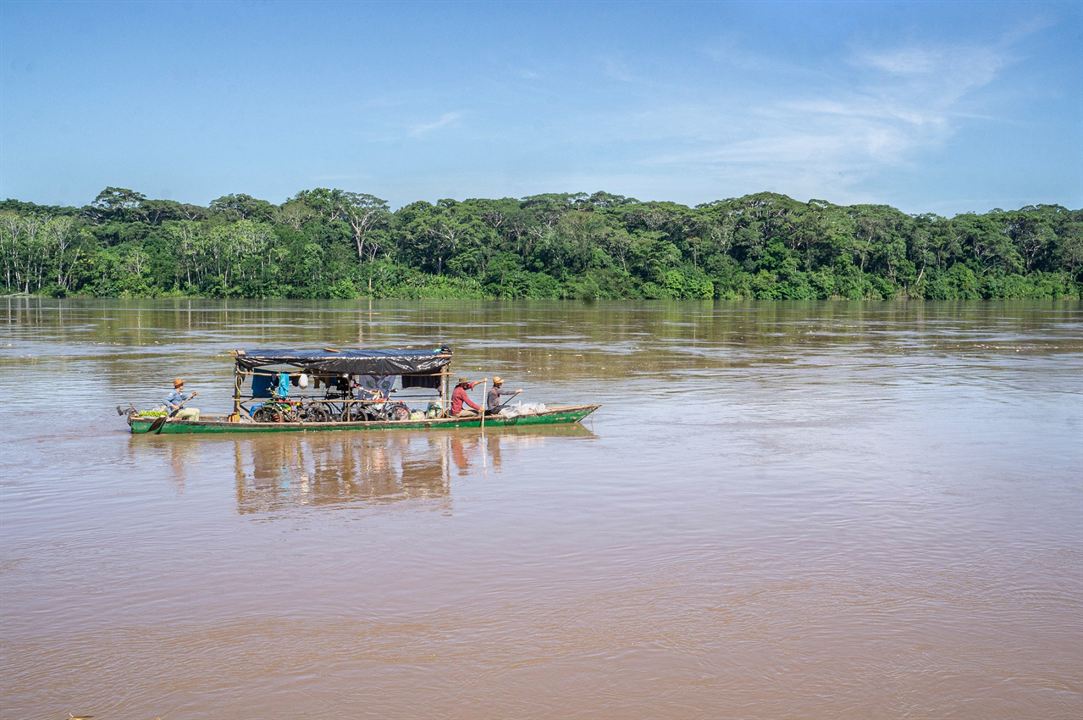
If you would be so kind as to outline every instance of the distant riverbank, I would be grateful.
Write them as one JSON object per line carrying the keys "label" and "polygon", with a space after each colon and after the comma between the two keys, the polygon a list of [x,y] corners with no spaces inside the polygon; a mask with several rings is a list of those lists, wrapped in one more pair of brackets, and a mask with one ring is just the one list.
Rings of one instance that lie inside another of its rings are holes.
{"label": "distant riverbank", "polygon": [[606,193],[541,195],[518,199],[416,202],[392,212],[386,202],[374,196],[324,188],[303,191],[279,206],[247,195],[225,195],[206,207],[152,199],[125,188],[108,188],[86,207],[51,207],[11,200],[0,203],[0,293],[31,293],[49,296],[352,299],[367,297],[405,299],[894,299],[1083,298],[1083,212],[1051,204],[957,216],[909,215],[884,205],[843,206],[764,193],[690,207],[668,202],[645,202]]}

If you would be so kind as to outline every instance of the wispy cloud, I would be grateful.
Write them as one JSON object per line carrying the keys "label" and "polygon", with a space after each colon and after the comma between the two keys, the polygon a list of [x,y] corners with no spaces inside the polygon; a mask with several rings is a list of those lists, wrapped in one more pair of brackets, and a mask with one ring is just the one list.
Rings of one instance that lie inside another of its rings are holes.
{"label": "wispy cloud", "polygon": [[930,103],[942,109],[968,92],[986,85],[993,81],[1003,68],[1015,60],[1010,49],[996,46],[957,45],[953,46],[913,46],[856,53],[853,61],[859,68],[880,72],[882,76],[874,79],[873,92],[915,103],[920,102]]}
{"label": "wispy cloud", "polygon": [[369,183],[373,181],[373,177],[371,174],[343,173],[333,174],[323,174],[312,176],[311,180],[318,184],[341,182],[353,182],[357,181]]}
{"label": "wispy cloud", "polygon": [[633,73],[625,62],[621,58],[614,56],[605,56],[601,58],[602,71],[604,75],[609,78],[624,83],[633,83],[639,80],[638,76]]}
{"label": "wispy cloud", "polygon": [[920,154],[941,147],[959,128],[962,122],[983,116],[975,112],[977,91],[995,82],[1005,68],[1017,60],[1013,39],[983,44],[946,44],[912,43],[888,47],[855,49],[838,62],[817,72],[822,80],[801,84],[781,82],[780,76],[789,72],[786,67],[727,42],[705,55],[729,67],[773,69],[765,74],[765,83],[777,80],[778,97],[766,100],[755,90],[740,90],[712,103],[685,109],[670,127],[682,129],[681,151],[656,153],[643,161],[645,166],[675,171],[683,169],[728,185],[747,183],[738,192],[766,187],[801,196],[833,197],[845,202],[868,202],[868,182],[893,169],[908,169]]}
{"label": "wispy cloud", "polygon": [[437,119],[431,122],[416,124],[410,127],[408,131],[410,136],[415,137],[422,137],[438,129],[455,124],[462,116],[462,112],[446,112]]}
{"label": "wispy cloud", "polygon": [[928,48],[908,47],[882,51],[868,52],[859,57],[859,63],[882,70],[888,73],[899,75],[925,75],[932,72],[942,65],[944,52]]}
{"label": "wispy cloud", "polygon": [[816,68],[768,55],[745,47],[739,35],[727,34],[716,38],[711,43],[699,48],[697,53],[719,66],[732,68],[746,72],[767,73],[774,75],[784,74],[809,75],[819,73]]}

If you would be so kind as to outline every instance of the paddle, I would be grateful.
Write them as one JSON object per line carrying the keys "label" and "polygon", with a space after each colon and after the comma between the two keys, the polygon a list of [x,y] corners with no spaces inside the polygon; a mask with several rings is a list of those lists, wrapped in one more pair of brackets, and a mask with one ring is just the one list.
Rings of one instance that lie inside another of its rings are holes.
{"label": "paddle", "polygon": [[156,418],[153,422],[148,430],[148,433],[160,434],[165,423],[179,412],[187,401],[197,396],[198,392],[193,392],[189,397],[177,405],[175,409],[167,415]]}
{"label": "paddle", "polygon": [[492,410],[487,414],[494,414],[494,415],[498,413],[520,394],[524,391],[520,388],[506,401],[505,401]]}

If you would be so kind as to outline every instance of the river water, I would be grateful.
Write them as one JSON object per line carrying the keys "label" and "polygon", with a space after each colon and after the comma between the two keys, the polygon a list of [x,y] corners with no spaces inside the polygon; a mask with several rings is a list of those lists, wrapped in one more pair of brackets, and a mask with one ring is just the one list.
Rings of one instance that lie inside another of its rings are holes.
{"label": "river water", "polygon": [[[68,301],[0,299],[0,602],[0,717],[22,720],[88,713],[100,718],[658,718],[1077,718],[1083,716],[1083,305],[1076,303],[603,304],[436,302],[325,303],[176,301]],[[131,436],[114,406],[159,404],[175,375],[185,375],[204,413],[229,408],[232,347],[429,346],[436,340],[455,348],[454,371],[477,378],[499,373],[530,402],[604,404],[583,428],[216,437]]]}

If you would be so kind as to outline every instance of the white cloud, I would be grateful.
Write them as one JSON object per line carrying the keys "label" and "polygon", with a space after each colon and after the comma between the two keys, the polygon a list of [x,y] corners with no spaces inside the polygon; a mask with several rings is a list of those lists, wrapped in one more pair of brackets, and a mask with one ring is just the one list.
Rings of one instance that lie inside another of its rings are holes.
{"label": "white cloud", "polygon": [[345,173],[322,174],[313,176],[311,180],[318,184],[342,182],[358,182],[371,183],[375,181],[371,174]]}
{"label": "white cloud", "polygon": [[899,75],[919,75],[931,73],[941,65],[943,54],[930,48],[908,47],[876,52],[868,52],[861,59],[862,63],[889,73]]}
{"label": "white cloud", "polygon": [[882,73],[876,89],[887,95],[902,96],[910,102],[929,102],[935,107],[953,102],[972,90],[985,86],[994,80],[1002,69],[1014,59],[1008,50],[994,46],[961,46],[907,47],[881,51],[870,51],[858,54],[854,59],[855,66]]}
{"label": "white cloud", "polygon": [[[911,168],[919,154],[941,146],[956,132],[963,118],[981,117],[973,112],[976,91],[991,84],[1015,58],[1009,42],[982,45],[909,44],[854,52],[847,62],[836,65],[802,83],[783,82],[781,77],[765,76],[763,87],[725,93],[716,101],[663,112],[637,118],[661,132],[676,131],[667,144],[682,146],[679,152],[661,152],[643,160],[644,166],[677,173],[682,169],[704,178],[714,178],[733,189],[734,194],[768,188],[802,197],[827,197],[845,202],[869,202],[867,186],[886,171]],[[771,67],[770,60],[759,61],[729,44],[712,57],[729,65]],[[772,80],[787,96],[763,100]],[[781,65],[778,75],[791,75]]]}
{"label": "white cloud", "polygon": [[458,112],[446,112],[434,121],[412,125],[409,129],[409,135],[416,137],[421,137],[430,133],[435,130],[452,125],[462,117],[462,113]]}
{"label": "white cloud", "polygon": [[626,63],[619,58],[611,56],[601,58],[603,72],[605,76],[623,83],[632,83],[640,80],[628,67]]}

